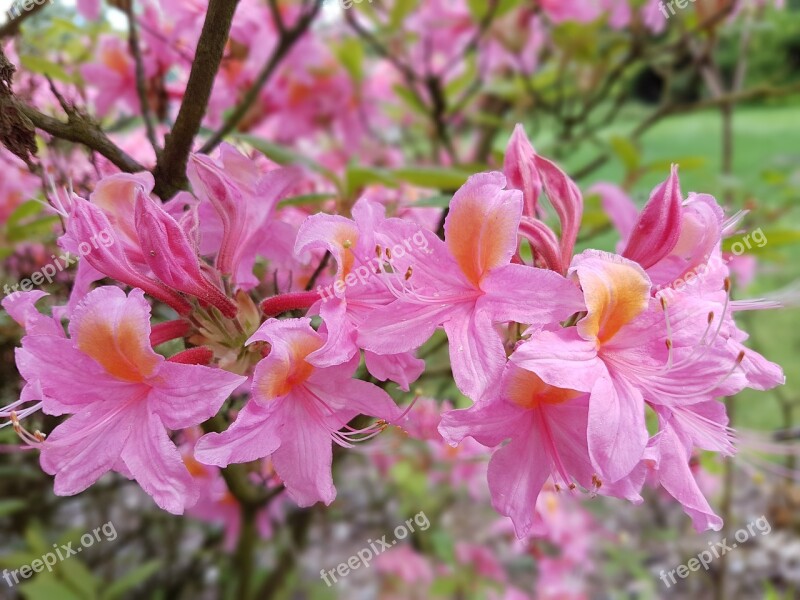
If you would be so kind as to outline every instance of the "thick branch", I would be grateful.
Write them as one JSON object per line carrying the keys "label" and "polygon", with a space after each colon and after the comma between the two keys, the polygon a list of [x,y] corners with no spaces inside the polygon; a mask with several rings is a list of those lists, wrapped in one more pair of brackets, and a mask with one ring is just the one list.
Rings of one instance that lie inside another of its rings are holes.
{"label": "thick branch", "polygon": [[197,45],[196,53],[182,103],[172,131],[166,136],[164,150],[159,158],[155,171],[157,186],[156,192],[163,200],[170,197],[187,185],[186,171],[188,157],[206,111],[215,79],[222,59],[238,0],[210,0],[204,23]]}
{"label": "thick branch", "polygon": [[144,171],[146,168],[113,143],[97,125],[85,118],[75,114],[69,115],[67,122],[48,116],[21,102],[14,100],[17,107],[36,127],[55,137],[68,141],[81,144],[95,151],[106,158],[121,170],[130,173]]}

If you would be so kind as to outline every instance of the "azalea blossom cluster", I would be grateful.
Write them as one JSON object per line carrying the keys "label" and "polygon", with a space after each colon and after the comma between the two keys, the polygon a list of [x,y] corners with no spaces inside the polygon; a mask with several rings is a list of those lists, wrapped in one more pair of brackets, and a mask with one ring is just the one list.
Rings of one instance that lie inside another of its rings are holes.
{"label": "azalea blossom cluster", "polygon": [[[61,246],[68,251],[104,231],[114,240],[82,258],[69,302],[43,315],[34,305],[47,294],[34,290],[3,301],[4,308],[26,331],[15,360],[25,383],[20,399],[1,411],[26,442],[40,449],[42,469],[54,476],[57,495],[79,494],[110,470],[136,481],[162,509],[178,514],[192,508],[209,489],[209,470],[265,459],[264,485],[282,484],[299,507],[334,501],[333,447],[351,448],[404,421],[414,406],[400,407],[384,389],[390,380],[406,391],[426,370],[418,351],[441,328],[447,337],[453,379],[472,407],[445,411],[437,429],[452,446],[471,439],[494,450],[486,475],[494,509],[511,519],[519,538],[544,531],[536,500],[546,484],[559,492],[609,495],[639,503],[644,483],[659,484],[682,504],[698,530],[722,527],[691,474],[689,462],[696,448],[729,455],[735,450],[724,406],[718,399],[748,388],[763,390],[784,383],[782,369],[743,345],[747,336],[734,322],[735,313],[761,304],[732,300],[728,268],[722,260],[712,261],[702,282],[663,295],[660,290],[721,251],[721,239],[736,230],[738,216],[728,220],[713,196],[682,193],[676,166],[640,212],[625,203],[612,208],[611,218],[621,226],[618,253],[575,249],[583,213],[582,191],[555,163],[537,154],[520,126],[510,138],[503,170],[475,174],[453,195],[441,237],[417,220],[387,215],[386,206],[365,196],[346,214],[317,213],[301,219],[278,206],[281,199],[306,185],[304,170],[256,163],[232,147],[223,144],[218,159],[193,154],[188,168],[192,189],[163,204],[154,195],[151,175],[115,174],[100,180],[88,199],[72,195]],[[285,288],[263,297],[263,263],[291,272]],[[30,432],[23,421],[38,411],[66,418],[49,433]],[[167,358],[153,349],[171,340],[182,340],[184,349]],[[371,273],[356,285],[343,284],[363,269]],[[547,224],[545,197],[559,223]],[[180,449],[170,432],[182,432]],[[92,287],[105,278],[118,284]]]}

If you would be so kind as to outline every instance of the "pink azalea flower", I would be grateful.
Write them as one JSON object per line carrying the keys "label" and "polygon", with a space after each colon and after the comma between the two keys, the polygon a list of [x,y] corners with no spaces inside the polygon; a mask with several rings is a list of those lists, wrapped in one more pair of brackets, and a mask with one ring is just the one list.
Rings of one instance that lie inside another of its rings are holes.
{"label": "pink azalea flower", "polygon": [[621,236],[618,248],[621,255],[637,262],[645,269],[653,284],[653,294],[663,287],[669,287],[689,274],[704,268],[712,257],[727,229],[732,229],[731,223],[739,222],[740,214],[725,223],[723,211],[711,195],[691,193],[683,200],[676,168],[674,165],[668,179],[654,189],[648,202],[639,214],[635,205],[620,188],[606,183],[597,184],[592,188],[593,192],[600,194],[602,203]]}
{"label": "pink azalea flower", "polygon": [[434,571],[429,558],[417,552],[407,543],[393,548],[379,555],[376,560],[376,567],[380,573],[397,577],[407,584],[411,585],[423,583],[430,584],[434,579]]}
{"label": "pink azalea flower", "polygon": [[494,550],[484,545],[475,544],[464,542],[458,542],[455,546],[455,556],[459,563],[470,568],[475,573],[481,577],[487,578],[501,583],[506,581],[507,577],[504,569],[496,557]]}
{"label": "pink azalea flower", "polygon": [[[262,174],[254,162],[224,143],[219,151],[222,165],[203,155],[193,155],[188,168],[188,175],[195,193],[201,199],[201,233],[219,241],[213,249],[217,253],[216,266],[219,271],[233,276],[233,281],[242,289],[254,288],[259,282],[253,274],[253,268],[257,255],[280,259],[290,254],[296,232],[287,224],[275,219],[276,204],[299,180],[299,170],[288,168],[278,168]],[[203,250],[208,254],[212,249],[204,239]]]}
{"label": "pink azalea flower", "polygon": [[134,62],[127,49],[126,43],[118,37],[113,35],[102,36],[99,46],[98,53],[99,62],[82,65],[80,70],[83,77],[95,92],[94,102],[97,115],[101,117],[105,116],[113,106],[123,106],[129,111],[135,114],[140,114],[140,105],[137,94]]}
{"label": "pink azalea flower", "polygon": [[26,170],[23,162],[4,148],[0,148],[0,158],[5,166],[2,179],[0,179],[0,224],[4,224],[17,206],[33,195],[40,183],[37,178]]}
{"label": "pink azalea flower", "polygon": [[601,16],[603,8],[600,0],[542,0],[541,5],[542,9],[554,23],[558,24],[567,21],[574,21],[586,23],[593,21]]}
{"label": "pink azalea flower", "polygon": [[[398,219],[385,220],[383,206],[361,199],[351,210],[356,221],[337,216],[319,214],[309,217],[298,232],[295,252],[300,255],[316,249],[323,249],[331,253],[338,267],[333,284],[327,286],[317,285],[320,300],[310,308],[309,314],[319,314],[323,319],[328,336],[325,345],[311,356],[318,365],[333,365],[347,362],[360,352],[356,337],[361,325],[372,310],[389,305],[395,298],[386,279],[393,279],[391,275],[381,272],[381,261],[375,258],[376,247],[402,249],[424,261],[426,256],[428,240],[419,228]],[[417,379],[424,369],[424,361],[415,358],[411,351],[382,356],[365,350],[366,366],[372,375],[383,381],[391,379],[408,392],[410,383]],[[390,264],[395,260],[387,259]]]}
{"label": "pink azalea flower", "polygon": [[226,316],[235,316],[236,306],[207,276],[191,236],[195,211],[184,213],[179,224],[159,202],[148,197],[153,185],[152,175],[148,173],[132,175],[124,174],[113,175],[100,181],[88,201],[74,197],[66,234],[58,241],[62,246],[75,254],[79,253],[86,259],[80,263],[71,307],[87,292],[91,283],[108,276],[133,287],[137,287],[183,314],[190,312],[191,306],[181,293],[195,296],[205,303],[215,306]]}
{"label": "pink azalea flower", "polygon": [[129,296],[116,287],[101,287],[89,293],[73,314],[69,327],[70,337],[43,334],[26,336],[17,352],[17,365],[25,381],[41,385],[43,412],[54,415],[73,415],[56,428],[40,446],[42,469],[55,476],[55,492],[59,495],[77,494],[96,482],[104,473],[114,470],[136,480],[161,508],[179,515],[197,499],[197,491],[177,449],[169,438],[168,429],[180,429],[197,425],[214,415],[243,378],[228,372],[203,366],[173,363],[155,353],[150,346],[150,310],[141,290],[133,290]]}
{"label": "pink azalea flower", "polygon": [[[21,292],[12,294],[3,299],[2,306],[7,312],[25,331],[27,336],[48,336],[65,338],[66,334],[59,320],[54,316],[45,316],[36,309],[36,303],[49,294],[38,290],[27,292]],[[0,425],[0,429],[9,425],[17,426],[18,422],[42,409],[43,390],[37,379],[26,381],[21,392],[19,399],[0,409],[0,418],[9,420]],[[58,312],[54,308],[53,313]]]}
{"label": "pink azalea flower", "polygon": [[479,399],[490,384],[498,378],[506,361],[503,341],[493,324],[514,321],[540,327],[566,318],[583,308],[577,289],[559,274],[510,262],[517,248],[517,235],[522,209],[522,193],[505,189],[505,177],[499,172],[474,175],[454,196],[445,226],[445,243],[424,230],[431,253],[419,262],[413,256],[395,257],[394,272],[407,274],[407,280],[398,282],[403,288],[394,290],[399,298],[387,306],[371,311],[359,331],[359,343],[367,349],[380,354],[394,354],[418,348],[430,337],[438,326],[443,326],[449,338],[451,363],[456,383],[464,394]]}
{"label": "pink azalea flower", "polygon": [[[522,191],[524,202],[523,215],[520,224],[520,236],[528,239],[534,252],[534,264],[564,274],[572,257],[583,214],[583,197],[577,185],[554,163],[538,155],[526,135],[522,126],[517,124],[508,145],[503,169],[509,180],[509,186]],[[559,237],[539,218],[544,213],[537,200],[544,189],[561,223],[561,231]]]}
{"label": "pink azalea flower", "polygon": [[247,462],[271,455],[275,469],[284,482],[291,497],[299,506],[309,506],[319,501],[329,504],[334,500],[336,492],[332,479],[332,442],[351,448],[358,434],[367,433],[367,437],[382,430],[384,426],[356,432],[346,424],[359,414],[371,415],[390,422],[399,418],[400,412],[389,395],[375,385],[351,378],[357,366],[355,361],[339,366],[319,368],[308,357],[325,344],[325,337],[312,329],[308,318],[278,321],[274,319],[266,321],[248,343],[267,342],[271,348],[270,354],[257,365],[253,380],[252,397],[226,432],[205,435],[196,446],[196,458],[203,463],[223,467],[233,463]]}
{"label": "pink azalea flower", "polygon": [[[726,421],[692,416],[693,406],[750,387],[765,389],[783,383],[781,368],[742,346],[743,337],[733,322],[726,291],[718,279],[718,291],[692,290],[676,295],[668,302],[650,298],[650,280],[638,264],[618,256],[596,251],[587,251],[574,260],[570,273],[580,283],[589,313],[573,328],[534,333],[529,340],[518,347],[512,358],[516,364],[535,373],[549,385],[566,387],[590,394],[588,417],[588,447],[592,464],[603,479],[603,487],[629,476],[644,458],[648,440],[644,417],[645,402],[654,407],[661,417],[662,424],[683,428],[681,444],[691,440],[696,445],[728,452]],[[651,450],[657,446],[659,438],[653,438]],[[672,434],[662,432],[662,439],[667,440]],[[715,527],[717,522],[709,521],[702,524]]]}
{"label": "pink azalea flower", "polygon": [[623,485],[602,489],[591,461],[587,444],[587,425],[590,411],[589,394],[573,389],[548,385],[532,372],[517,365],[515,352],[498,385],[470,409],[451,411],[444,414],[439,430],[448,442],[455,446],[468,436],[485,446],[494,447],[511,437],[511,442],[495,451],[489,464],[488,480],[494,508],[501,514],[512,518],[518,538],[523,538],[532,530],[540,534],[544,532],[541,521],[534,508],[541,489],[550,476],[560,489],[576,489],[576,483],[589,490],[628,496],[630,500],[639,501],[638,492]]}

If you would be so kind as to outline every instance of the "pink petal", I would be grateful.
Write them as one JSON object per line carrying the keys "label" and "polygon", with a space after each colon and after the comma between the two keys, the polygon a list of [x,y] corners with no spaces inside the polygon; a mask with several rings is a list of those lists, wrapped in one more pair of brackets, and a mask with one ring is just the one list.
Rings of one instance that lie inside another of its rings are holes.
{"label": "pink petal", "polygon": [[240,412],[232,425],[223,433],[209,433],[200,438],[195,447],[195,457],[199,462],[220,467],[225,467],[233,463],[241,463],[253,461],[268,456],[277,450],[281,443],[280,434],[284,424],[281,412],[282,400],[276,400],[265,407],[253,401],[248,402]]}
{"label": "pink petal", "polygon": [[396,382],[402,390],[409,391],[410,384],[418,379],[425,369],[425,361],[417,358],[410,352],[388,355],[379,355],[365,350],[364,354],[366,366],[371,375],[380,381],[390,380]]}
{"label": "pink petal", "polygon": [[289,496],[301,507],[306,507],[321,501],[328,505],[335,499],[336,493],[332,477],[332,444],[329,431],[309,416],[303,402],[287,402],[284,409],[285,431],[280,446],[272,456],[275,470],[284,482]]}
{"label": "pink petal", "polygon": [[182,429],[197,425],[214,416],[231,393],[248,378],[221,369],[197,365],[180,364],[171,362],[164,362],[154,380],[147,382],[154,386],[148,400],[151,410],[160,416],[165,425],[171,429]]}
{"label": "pink petal", "polygon": [[559,218],[561,225],[560,244],[562,265],[568,265],[571,260],[583,216],[583,199],[580,190],[573,180],[554,163],[537,155],[535,159],[536,167],[540,173],[544,189]]}
{"label": "pink petal", "polygon": [[322,372],[308,381],[306,388],[324,401],[337,412],[336,416],[332,419],[334,426],[339,427],[356,416],[361,414],[381,419],[391,423],[396,422],[402,412],[388,393],[372,383],[354,379],[345,380],[326,378]]}
{"label": "pink petal", "polygon": [[578,336],[575,327],[553,331],[543,331],[536,333],[526,342],[519,345],[509,359],[512,363],[536,374],[546,383],[552,386],[565,389],[572,389],[585,392],[591,391],[599,378],[607,375],[607,369],[598,357],[596,344]]}
{"label": "pink petal", "polygon": [[486,293],[477,303],[478,310],[485,310],[492,318],[494,322],[512,321],[541,327],[546,325],[564,320],[575,313],[585,310],[582,294],[576,285],[554,271],[530,267],[525,265],[509,264],[491,271],[485,275],[481,282],[481,289]]}
{"label": "pink petal", "polygon": [[542,189],[542,181],[534,163],[535,151],[521,124],[517,124],[507,146],[503,171],[508,181],[509,187],[523,191],[523,214],[528,217],[536,217],[538,199]]}
{"label": "pink petal", "polygon": [[96,403],[121,402],[147,390],[140,385],[113,378],[99,365],[93,360],[73,347],[73,342],[64,338],[49,336],[27,336],[23,341],[22,348],[16,349],[16,362],[20,373],[28,383],[39,382],[42,391],[46,396],[43,400],[43,409],[46,414],[59,415],[78,412],[81,408]]}
{"label": "pink petal", "polygon": [[548,462],[542,459],[546,454],[546,450],[542,444],[541,438],[532,429],[532,424],[528,423],[527,433],[520,432],[511,442],[494,453],[488,467],[488,483],[492,498],[492,505],[499,513],[512,519],[517,537],[523,539],[534,526],[536,520],[535,515],[536,502],[542,487],[550,474]]}
{"label": "pink petal", "polygon": [[648,440],[648,434],[645,421],[645,407],[641,392],[621,378],[612,375],[599,378],[591,393],[589,408],[588,443],[592,461],[602,478],[614,482],[628,475],[641,459]]}
{"label": "pink petal", "polygon": [[661,485],[677,500],[682,504],[685,512],[691,517],[695,530],[699,532],[711,529],[718,532],[722,527],[723,521],[713,511],[698,486],[696,481],[689,468],[690,450],[687,445],[670,425],[666,424],[658,435],[656,448],[659,454],[658,474]]}
{"label": "pink petal", "polygon": [[124,403],[117,402],[104,405],[95,404],[88,406],[54,429],[42,446],[40,461],[43,470],[55,476],[54,492],[58,495],[65,496],[77,494],[91,486],[104,474],[114,467],[135,425],[135,421],[131,416],[131,409]]}
{"label": "pink petal", "polygon": [[144,491],[149,494],[160,508],[174,514],[182,515],[186,507],[194,504],[197,500],[199,493],[192,478],[183,461],[180,453],[168,436],[167,431],[158,415],[149,411],[145,404],[132,415],[135,420],[135,424],[122,452],[123,461]]}
{"label": "pink petal", "polygon": [[506,353],[501,339],[494,327],[488,314],[480,311],[468,311],[462,307],[443,324],[448,337],[451,363],[455,381],[461,392],[474,400],[481,398],[490,385],[497,381],[506,362]]}
{"label": "pink petal", "polygon": [[13,293],[2,300],[2,306],[17,323],[25,329],[27,335],[50,335],[60,337],[65,335],[63,329],[58,321],[39,312],[35,305],[41,299],[49,295],[42,291],[36,290],[28,292]]}
{"label": "pink petal", "polygon": [[589,188],[588,194],[596,194],[600,196],[602,207],[620,234],[619,251],[626,245],[633,230],[638,217],[638,210],[635,204],[624,190],[615,184],[600,182]]}
{"label": "pink petal", "polygon": [[499,171],[473,175],[455,194],[450,204],[450,211],[445,223],[445,238],[447,246],[467,279],[477,286],[485,273],[492,269],[509,263],[517,248],[517,235],[522,209],[522,194],[517,190],[505,190],[506,179]]}
{"label": "pink petal", "polygon": [[448,316],[453,310],[452,306],[444,303],[439,305],[429,304],[422,305],[398,300],[387,306],[373,311],[358,329],[358,344],[365,349],[381,354],[396,354],[415,350],[421,346],[432,336],[436,329]]}
{"label": "pink petal", "polygon": [[682,207],[682,198],[678,176],[677,166],[673,165],[669,178],[656,188],[639,216],[629,240],[622,255],[626,258],[636,261],[645,269],[651,267],[673,251],[678,241],[681,233]]}
{"label": "pink petal", "polygon": [[443,414],[438,429],[443,438],[452,446],[456,446],[466,437],[471,437],[484,446],[491,447],[497,446],[506,439],[520,434],[520,423],[525,422],[527,413],[521,408],[499,398],[494,398],[490,400],[481,400],[468,409],[450,410]]}

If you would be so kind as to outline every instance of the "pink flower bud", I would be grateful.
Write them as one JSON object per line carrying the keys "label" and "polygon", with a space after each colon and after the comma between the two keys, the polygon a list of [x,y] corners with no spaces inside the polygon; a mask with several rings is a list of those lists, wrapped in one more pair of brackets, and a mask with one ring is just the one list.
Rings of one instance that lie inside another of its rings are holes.
{"label": "pink flower bud", "polygon": [[682,215],[682,198],[677,165],[672,165],[670,177],[656,188],[638,218],[622,255],[627,258],[637,262],[646,270],[671,253],[680,238]]}
{"label": "pink flower bud", "polygon": [[112,240],[110,244],[94,244],[91,251],[85,254],[84,259],[93,267],[107,276],[133,287],[139,288],[153,297],[171,306],[180,314],[188,314],[192,307],[176,292],[167,288],[160,283],[136,270],[125,255],[124,246],[108,218],[100,208],[85,200],[76,197],[68,224],[68,233],[75,241],[88,243],[99,238]]}
{"label": "pink flower bud", "polygon": [[146,262],[155,275],[168,286],[196,297],[207,303],[217,307],[225,316],[232,317],[236,315],[236,306],[226,295],[205,278],[202,272],[198,256],[180,225],[160,206],[142,191],[137,195],[135,214],[137,232]]}
{"label": "pink flower bud", "polygon": [[503,171],[508,181],[509,187],[523,191],[523,216],[536,217],[538,201],[542,188],[542,181],[534,161],[536,153],[521,124],[517,124],[507,146]]}

